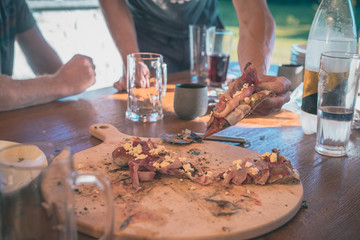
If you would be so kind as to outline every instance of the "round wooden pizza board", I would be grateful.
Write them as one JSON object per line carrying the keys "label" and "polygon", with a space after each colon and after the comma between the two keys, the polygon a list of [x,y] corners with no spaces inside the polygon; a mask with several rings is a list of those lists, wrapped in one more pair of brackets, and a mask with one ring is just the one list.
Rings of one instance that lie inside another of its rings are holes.
{"label": "round wooden pizza board", "polygon": [[[140,182],[141,190],[135,191],[131,186],[128,170],[121,169],[112,162],[111,154],[114,149],[122,144],[128,136],[118,131],[114,126],[107,124],[95,124],[90,127],[90,134],[104,141],[101,144],[75,154],[74,161],[76,170],[87,171],[97,171],[106,174],[112,183],[114,202],[114,239],[187,239],[192,240],[207,239],[242,239],[255,237],[269,232],[281,226],[294,217],[301,206],[303,197],[303,187],[301,183],[296,185],[248,185],[226,187],[220,183],[214,183],[208,186],[203,186],[189,180],[163,176],[155,179],[151,182]],[[217,142],[205,141],[201,143],[186,145],[179,145],[163,144],[168,148],[186,157],[195,163],[209,167],[215,175],[229,168],[234,160],[250,157],[255,158],[261,154],[244,148]],[[79,186],[75,192],[78,230],[95,237],[101,236],[104,222],[106,206],[99,190],[91,186]],[[152,141],[160,142],[159,138]]]}

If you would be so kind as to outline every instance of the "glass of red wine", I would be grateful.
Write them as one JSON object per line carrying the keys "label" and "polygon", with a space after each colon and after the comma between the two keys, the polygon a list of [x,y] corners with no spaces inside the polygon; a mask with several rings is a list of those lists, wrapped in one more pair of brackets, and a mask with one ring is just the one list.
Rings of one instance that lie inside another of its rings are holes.
{"label": "glass of red wine", "polygon": [[[219,29],[215,27],[209,27],[206,32],[206,53],[208,57],[208,79],[210,94],[209,95],[216,95],[213,97],[216,97],[219,93],[223,93],[227,89],[226,80],[230,56],[232,48],[233,31],[225,29]],[[211,94],[214,90],[214,94]]]}

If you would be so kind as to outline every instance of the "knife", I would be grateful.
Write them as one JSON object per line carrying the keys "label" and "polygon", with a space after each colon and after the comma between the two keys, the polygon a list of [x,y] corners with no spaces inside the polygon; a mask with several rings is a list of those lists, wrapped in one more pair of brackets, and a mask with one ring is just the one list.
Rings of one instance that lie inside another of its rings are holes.
{"label": "knife", "polygon": [[[248,142],[247,141],[245,138],[234,137],[230,137],[218,135],[213,135],[205,138],[204,140],[217,141],[227,142],[240,143],[244,144]],[[197,135],[202,137],[205,134],[199,133],[194,133]]]}

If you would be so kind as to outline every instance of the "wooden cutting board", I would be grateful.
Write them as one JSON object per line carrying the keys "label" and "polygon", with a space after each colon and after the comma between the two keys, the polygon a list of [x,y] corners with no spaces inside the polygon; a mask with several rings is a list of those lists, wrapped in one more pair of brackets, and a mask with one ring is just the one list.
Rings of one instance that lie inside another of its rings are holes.
{"label": "wooden cutting board", "polygon": [[[189,239],[193,240],[206,239],[238,239],[255,237],[271,231],[281,226],[294,217],[301,206],[303,195],[303,187],[301,183],[296,185],[268,185],[264,186],[252,185],[233,186],[229,188],[219,183],[215,183],[209,186],[203,186],[186,179],[181,179],[173,177],[160,177],[151,182],[141,182],[141,190],[136,192],[131,186],[128,170],[121,169],[112,162],[111,152],[129,136],[118,131],[114,126],[107,124],[95,124],[90,127],[90,134],[104,141],[99,145],[74,154],[75,169],[84,171],[98,171],[106,174],[112,183],[114,202],[114,239]],[[163,144],[168,148],[199,164],[210,166],[214,175],[229,168],[234,160],[250,157],[255,158],[261,154],[244,148],[217,142],[205,141],[201,143],[180,146],[169,144]],[[76,202],[76,212],[78,223],[78,230],[87,234],[97,237],[101,235],[105,217],[105,204],[98,189],[91,186],[79,186],[75,192]],[[160,139],[151,139],[157,143]]]}

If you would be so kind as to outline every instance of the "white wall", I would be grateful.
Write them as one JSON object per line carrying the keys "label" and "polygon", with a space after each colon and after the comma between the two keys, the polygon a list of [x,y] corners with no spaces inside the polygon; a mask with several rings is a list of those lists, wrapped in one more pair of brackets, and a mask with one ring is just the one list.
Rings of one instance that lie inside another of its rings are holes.
{"label": "white wall", "polygon": [[[113,42],[100,9],[92,9],[90,10],[45,11],[33,13],[40,29],[47,40],[56,51],[64,62],[68,61],[73,55],[79,53],[92,57],[96,68],[96,84],[88,90],[110,86],[119,79],[123,71],[123,66],[121,58]],[[21,79],[34,76],[23,55],[20,48],[16,45],[15,52],[14,72],[13,77]]]}

